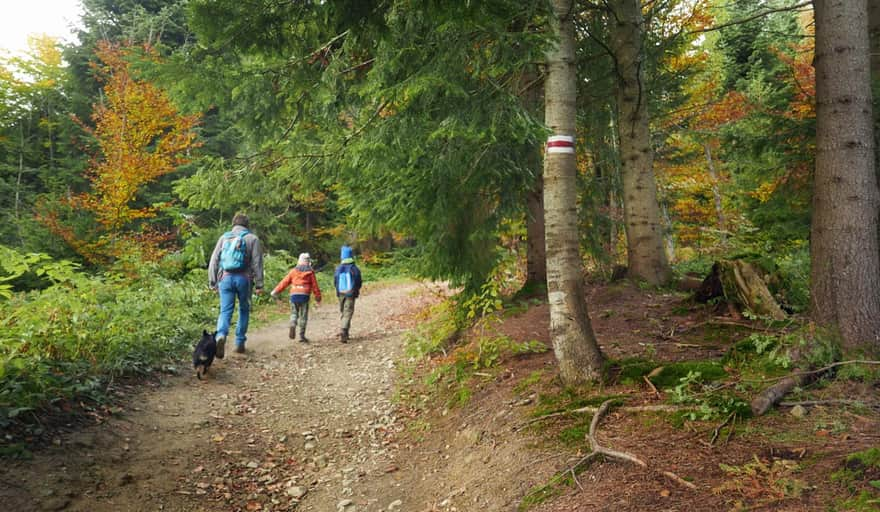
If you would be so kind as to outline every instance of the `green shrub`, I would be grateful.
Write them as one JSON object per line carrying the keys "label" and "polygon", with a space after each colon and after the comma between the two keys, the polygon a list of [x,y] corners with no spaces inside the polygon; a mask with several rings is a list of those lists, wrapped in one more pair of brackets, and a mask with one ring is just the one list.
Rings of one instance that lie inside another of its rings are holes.
{"label": "green shrub", "polygon": [[[41,258],[37,261],[5,254],[19,264],[19,271],[31,271],[50,280],[52,284],[42,290],[7,295],[7,300],[0,299],[0,427],[24,412],[53,400],[97,393],[103,381],[110,376],[144,372],[176,360],[190,349],[203,329],[211,329],[216,317],[216,295],[206,288],[207,278],[204,270],[193,272],[178,281],[163,277],[157,267],[143,266],[133,278],[107,274],[95,276],[82,272],[72,263]],[[10,265],[3,265],[7,276],[13,275],[9,270]]]}

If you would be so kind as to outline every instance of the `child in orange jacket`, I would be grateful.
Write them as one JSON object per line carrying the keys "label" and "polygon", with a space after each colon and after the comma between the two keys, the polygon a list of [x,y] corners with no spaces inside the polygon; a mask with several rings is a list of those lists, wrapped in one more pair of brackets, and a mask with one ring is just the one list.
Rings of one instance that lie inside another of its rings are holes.
{"label": "child in orange jacket", "polygon": [[289,333],[289,339],[296,339],[297,326],[299,333],[299,341],[306,344],[309,340],[305,336],[306,327],[308,319],[309,301],[311,294],[315,295],[316,304],[321,302],[321,292],[317,282],[315,273],[311,266],[311,259],[309,253],[300,253],[296,266],[279,282],[271,292],[271,296],[277,299],[279,293],[290,286],[291,315]]}

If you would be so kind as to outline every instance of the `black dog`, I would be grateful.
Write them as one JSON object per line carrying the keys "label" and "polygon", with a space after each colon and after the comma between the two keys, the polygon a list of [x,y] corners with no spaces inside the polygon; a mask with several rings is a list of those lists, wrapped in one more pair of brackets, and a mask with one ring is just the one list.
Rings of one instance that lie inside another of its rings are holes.
{"label": "black dog", "polygon": [[209,333],[203,330],[203,334],[201,339],[195,348],[193,355],[193,364],[196,371],[197,378],[201,380],[202,375],[206,374],[214,359],[217,350],[216,337],[216,333]]}

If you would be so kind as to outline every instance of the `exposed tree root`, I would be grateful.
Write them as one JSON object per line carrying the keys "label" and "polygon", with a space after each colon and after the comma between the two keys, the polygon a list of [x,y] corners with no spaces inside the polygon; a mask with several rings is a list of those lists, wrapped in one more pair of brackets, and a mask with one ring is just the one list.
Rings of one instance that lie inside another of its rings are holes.
{"label": "exposed tree root", "polygon": [[[612,400],[606,400],[598,409],[594,415],[587,436],[592,452],[576,464],[571,470],[573,472],[575,468],[601,454],[609,457],[627,461],[648,469],[647,463],[634,455],[627,452],[617,451],[599,444],[596,438],[596,432],[602,417],[606,414],[612,403]],[[696,485],[683,479],[671,471],[655,470],[664,476],[685,487],[692,489],[696,489]]]}
{"label": "exposed tree root", "polygon": [[607,399],[599,408],[594,415],[592,419],[589,431],[587,436],[592,452],[599,453],[612,457],[628,461],[643,467],[647,467],[647,463],[628,453],[616,451],[606,447],[601,446],[595,438],[595,433],[601,419],[607,412],[612,402]]}

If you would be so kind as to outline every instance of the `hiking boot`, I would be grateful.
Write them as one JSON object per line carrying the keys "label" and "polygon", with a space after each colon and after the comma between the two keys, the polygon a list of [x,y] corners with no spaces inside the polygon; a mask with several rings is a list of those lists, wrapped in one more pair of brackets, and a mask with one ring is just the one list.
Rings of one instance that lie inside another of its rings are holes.
{"label": "hiking boot", "polygon": [[245,346],[242,344],[240,344],[235,346],[235,353],[240,354],[242,354],[246,352]]}
{"label": "hiking boot", "polygon": [[302,343],[309,343],[309,341],[306,337],[304,333],[301,333],[298,341]]}
{"label": "hiking boot", "polygon": [[217,349],[216,347],[216,352],[215,356],[219,359],[223,359],[225,355],[225,348],[226,336],[217,336],[216,341]]}
{"label": "hiking boot", "polygon": [[339,338],[341,343],[348,343],[349,339],[349,336],[348,329],[341,329],[340,331]]}
{"label": "hiking boot", "polygon": [[289,339],[293,340],[296,339],[296,333],[295,326],[291,326],[289,329]]}

